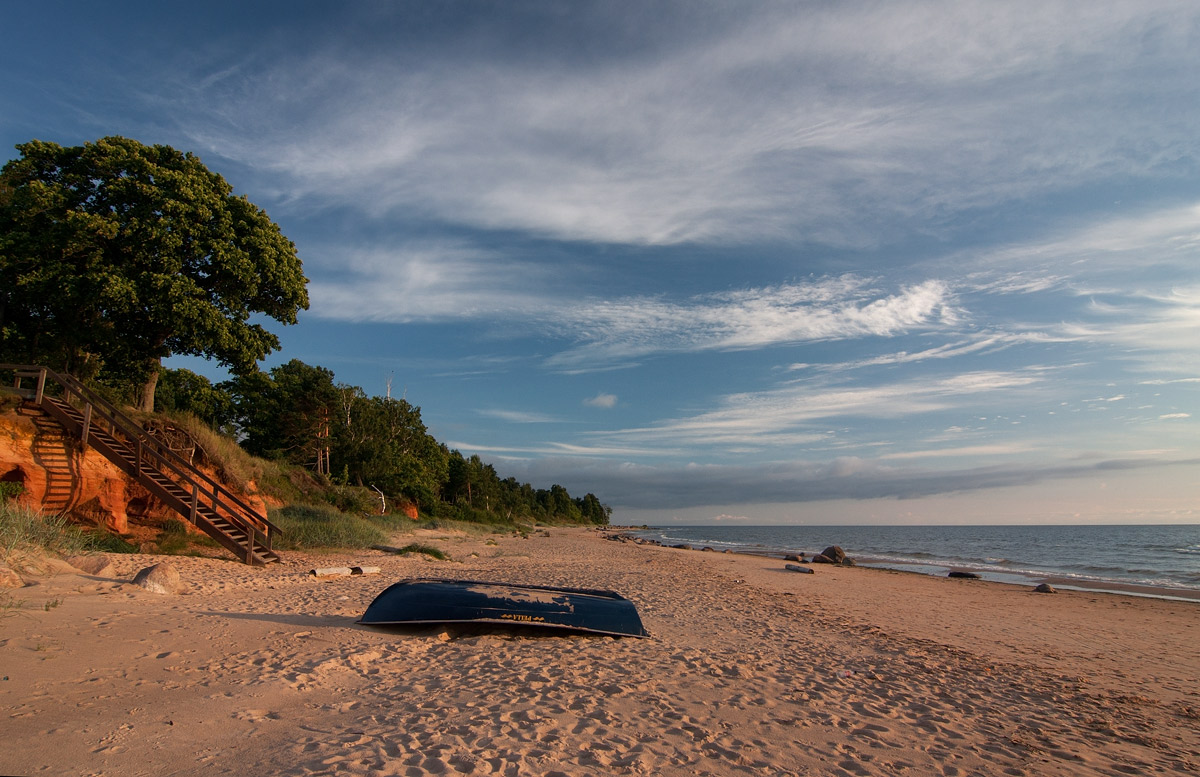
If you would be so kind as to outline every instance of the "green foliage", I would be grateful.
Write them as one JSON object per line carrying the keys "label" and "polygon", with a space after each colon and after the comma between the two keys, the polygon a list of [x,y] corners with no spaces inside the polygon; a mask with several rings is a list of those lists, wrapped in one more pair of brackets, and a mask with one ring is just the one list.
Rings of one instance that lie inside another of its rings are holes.
{"label": "green foliage", "polygon": [[261,313],[285,324],[295,323],[297,311],[307,307],[306,281],[294,246],[260,208],[233,194],[231,186],[194,156],[163,145],[147,146],[127,138],[109,137],[73,148],[36,140],[16,146],[22,155],[0,171],[0,361],[42,362],[86,378],[98,377],[142,385],[142,408],[150,411],[161,358],[175,353],[205,356],[242,373],[279,346],[277,337],[249,319]]}
{"label": "green foliage", "polygon": [[277,510],[270,511],[269,518],[282,530],[282,536],[276,547],[283,549],[338,548],[361,548],[385,542],[387,537],[381,529],[361,517],[342,513],[327,506],[307,505],[293,505]]}
{"label": "green foliage", "polygon": [[608,525],[611,510],[590,493],[579,499],[573,499],[564,487],[555,484],[549,489],[535,489],[529,484],[521,484],[513,478],[500,479],[493,466],[482,462],[478,456],[464,457],[457,451],[449,451],[447,476],[442,489],[442,504],[436,514],[463,520],[508,523],[521,520],[549,523],[590,523],[600,525]]}
{"label": "green foliage", "polygon": [[329,439],[331,419],[338,401],[339,393],[333,382],[333,373],[326,368],[310,366],[299,360],[294,359],[265,373],[258,371],[244,373],[219,386],[233,398],[234,420],[242,437],[242,445],[254,455],[316,468],[319,458],[330,445]]}
{"label": "green foliage", "polygon": [[0,502],[4,502],[15,499],[24,493],[24,487],[22,483],[14,482],[0,481]]}
{"label": "green foliage", "polygon": [[207,378],[185,369],[163,369],[160,373],[155,395],[155,411],[172,415],[188,414],[201,420],[208,427],[221,430],[230,424],[234,416],[234,405],[232,396],[220,388],[213,386]]}
{"label": "green foliage", "polygon": [[102,552],[130,554],[140,552],[140,548],[119,535],[108,531],[98,529],[86,533],[88,550]]}
{"label": "green foliage", "polygon": [[[0,412],[6,412],[18,408],[22,403],[22,398],[15,393],[11,393],[0,386]],[[3,377],[7,383],[10,379],[11,371]],[[2,316],[0,316],[0,324],[2,324]]]}
{"label": "green foliage", "polygon": [[[391,517],[380,515],[381,502],[377,493],[370,489],[363,487],[343,485],[334,485],[326,491],[326,500],[339,511],[366,516],[370,516],[374,519]],[[409,520],[406,516],[403,520]]]}
{"label": "green foliage", "polygon": [[158,549],[160,553],[169,554],[177,554],[186,552],[190,546],[191,535],[187,523],[179,519],[172,518],[165,521],[158,539]]}
{"label": "green foliage", "polygon": [[428,433],[420,415],[420,409],[401,399],[365,396],[360,389],[342,391],[343,407],[335,422],[333,433],[332,461],[334,466],[343,465],[351,481],[361,485],[370,485],[393,497],[402,497],[428,509],[434,505],[446,475],[447,455],[444,448]]}
{"label": "green foliage", "polygon": [[[243,436],[242,445],[253,454],[337,474],[338,485],[377,488],[387,496],[390,504],[403,498],[431,511],[436,505],[445,480],[448,452],[428,433],[417,408],[404,400],[367,396],[360,388],[334,384],[332,371],[293,360],[266,373],[254,372],[238,376],[219,386],[233,396],[235,425]],[[338,491],[332,497],[339,508],[359,512],[377,512],[378,502],[369,504],[363,493]]]}

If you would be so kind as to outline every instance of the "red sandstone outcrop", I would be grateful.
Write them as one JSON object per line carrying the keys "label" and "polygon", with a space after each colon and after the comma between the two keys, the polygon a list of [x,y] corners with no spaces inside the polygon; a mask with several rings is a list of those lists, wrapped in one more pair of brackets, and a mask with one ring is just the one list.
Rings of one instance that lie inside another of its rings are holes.
{"label": "red sandstone outcrop", "polygon": [[[105,527],[119,533],[127,533],[130,520],[161,520],[180,517],[98,452],[68,437],[62,427],[36,410],[21,408],[0,413],[0,481],[17,482],[23,486],[22,503],[47,512],[68,514],[77,520]],[[265,515],[265,504],[260,496],[238,494],[246,503]]]}

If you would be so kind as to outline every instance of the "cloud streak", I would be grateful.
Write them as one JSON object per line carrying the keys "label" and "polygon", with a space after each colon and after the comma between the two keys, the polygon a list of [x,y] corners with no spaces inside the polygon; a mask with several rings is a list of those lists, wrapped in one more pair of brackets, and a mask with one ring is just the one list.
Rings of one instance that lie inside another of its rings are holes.
{"label": "cloud streak", "polygon": [[719,449],[734,447],[751,450],[829,442],[825,426],[850,418],[895,419],[945,410],[959,405],[969,397],[974,402],[983,394],[1002,392],[1010,396],[1016,391],[1033,387],[1045,377],[1034,373],[1009,373],[978,370],[937,380],[914,380],[885,385],[818,389],[806,384],[790,384],[770,390],[732,395],[724,398],[717,409],[644,427],[593,433],[591,438],[611,444],[659,445],[688,448],[715,446]]}
{"label": "cloud streak", "polygon": [[893,294],[883,294],[862,279],[846,276],[811,284],[789,285],[699,296],[683,303],[651,298],[629,298],[581,305],[565,311],[566,322],[584,342],[550,357],[547,365],[561,370],[663,353],[740,350],[788,343],[820,341],[872,336],[886,337],[916,329],[931,328],[955,321],[956,314],[948,287],[936,279],[904,288]]}
{"label": "cloud streak", "polygon": [[[1196,164],[1193,43],[1195,14],[1172,2],[1080,4],[1048,2],[950,8],[934,2],[843,3],[818,9],[790,4],[753,4],[702,16],[683,3],[635,25],[593,10],[588,23],[609,35],[619,55],[580,57],[555,44],[523,56],[484,45],[471,28],[434,46],[415,39],[400,55],[392,42],[342,44],[230,66],[225,52],[202,81],[193,73],[161,97],[197,143],[272,176],[280,198],[301,201],[333,196],[380,216],[409,212],[472,228],[518,230],[559,239],[646,245],[802,238],[838,245],[868,245],[915,218],[934,224],[941,213],[971,210],[1106,179]],[[542,18],[544,40],[579,36]],[[314,97],[327,107],[317,115],[303,111]],[[1172,101],[1174,115],[1151,109],[1154,102]]]}
{"label": "cloud streak", "polygon": [[1027,463],[946,469],[925,469],[851,457],[827,461],[780,462],[747,467],[735,465],[642,466],[616,466],[604,461],[548,459],[517,468],[526,476],[566,483],[589,483],[594,492],[613,495],[607,499],[616,507],[628,509],[679,509],[712,505],[814,502],[845,499],[916,498],[935,495],[1027,486],[1050,481],[1172,467],[1196,467],[1200,460],[1147,456],[1136,458],[1110,458],[1083,462]]}

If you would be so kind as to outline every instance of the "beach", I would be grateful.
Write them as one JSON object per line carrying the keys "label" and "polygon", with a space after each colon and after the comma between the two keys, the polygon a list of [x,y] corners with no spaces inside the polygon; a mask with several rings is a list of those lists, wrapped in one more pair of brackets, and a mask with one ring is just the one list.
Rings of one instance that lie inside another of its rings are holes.
{"label": "beach", "polygon": [[[549,528],[520,537],[427,530],[418,539],[448,552],[450,561],[370,550],[327,554],[286,552],[283,564],[253,569],[225,559],[111,554],[109,571],[93,575],[68,570],[27,578],[37,584],[9,591],[23,605],[0,618],[0,703],[4,710],[0,773],[19,775],[361,774],[366,775],[1072,775],[1191,774],[1200,769],[1200,603],[1071,591],[1040,595],[1027,587],[851,567],[816,566],[812,575],[790,572],[778,558],[634,544],[607,530]],[[636,605],[650,638],[637,639],[476,627],[371,628],[354,622],[389,583],[416,576],[616,590]],[[177,595],[151,593],[129,583],[139,569],[164,560],[177,568],[187,590]],[[316,578],[310,569],[354,565],[380,567],[378,575]]]}

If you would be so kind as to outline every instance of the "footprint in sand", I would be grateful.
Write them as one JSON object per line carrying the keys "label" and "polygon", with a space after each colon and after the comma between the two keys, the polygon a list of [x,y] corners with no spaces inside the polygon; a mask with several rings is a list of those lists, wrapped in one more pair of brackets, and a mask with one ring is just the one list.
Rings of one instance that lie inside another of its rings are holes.
{"label": "footprint in sand", "polygon": [[255,710],[243,710],[236,712],[232,715],[233,719],[256,723],[268,720],[279,720],[281,716],[278,713],[268,710],[253,709]]}

